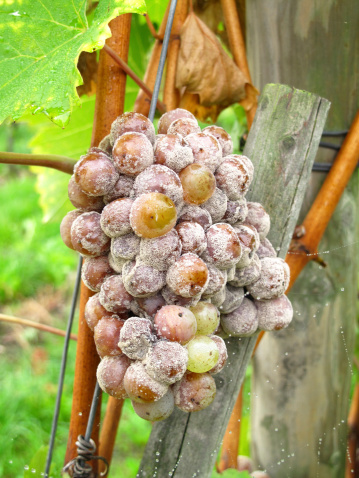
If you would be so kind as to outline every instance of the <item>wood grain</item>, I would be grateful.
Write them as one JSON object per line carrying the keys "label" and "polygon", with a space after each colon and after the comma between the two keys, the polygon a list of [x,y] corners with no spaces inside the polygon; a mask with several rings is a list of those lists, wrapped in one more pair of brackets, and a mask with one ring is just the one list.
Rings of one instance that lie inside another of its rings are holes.
{"label": "wood grain", "polygon": [[[272,234],[280,248],[280,256],[284,257],[297,219],[329,106],[328,102],[315,95],[283,85],[266,85],[260,98],[257,113],[246,143],[245,154],[252,159],[255,169],[255,178],[247,196],[249,200],[261,202],[273,219]],[[155,476],[161,478],[172,476],[178,478],[186,478],[194,476],[205,478],[210,477],[232,409],[236,400],[257,338],[257,334],[250,338],[231,338],[226,341],[228,350],[229,360],[223,371],[216,376],[217,396],[209,408],[200,412],[189,414],[176,410],[169,419],[154,425],[138,474],[139,477]]]}
{"label": "wood grain", "polygon": [[[266,468],[269,474],[279,478],[290,476],[297,478],[342,478],[344,474],[347,436],[346,426],[351,380],[351,362],[354,346],[354,332],[356,313],[357,278],[358,202],[357,197],[358,177],[355,173],[339,203],[320,244],[319,254],[328,265],[324,269],[314,262],[309,263],[301,274],[289,295],[296,312],[291,327],[277,334],[265,334],[254,359],[254,380],[252,387],[252,418],[253,455],[257,466]],[[284,0],[251,0],[247,5],[247,55],[253,80],[259,88],[270,81],[287,83],[301,89],[309,90],[329,99],[332,103],[325,129],[330,131],[348,129],[354,118],[359,105],[358,85],[359,77],[359,38],[356,31],[359,20],[359,3],[348,0],[338,2],[325,0],[288,2]],[[313,173],[306,191],[299,223],[304,219],[326,177],[324,173]],[[322,148],[318,151],[316,162],[333,162],[336,152]],[[339,145],[344,138],[338,138],[335,143]]]}

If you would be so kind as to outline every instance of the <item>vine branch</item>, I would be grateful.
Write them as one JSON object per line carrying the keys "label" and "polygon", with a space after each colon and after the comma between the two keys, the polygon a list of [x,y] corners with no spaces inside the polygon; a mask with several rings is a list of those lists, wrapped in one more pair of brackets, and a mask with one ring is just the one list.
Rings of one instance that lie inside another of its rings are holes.
{"label": "vine branch", "polygon": [[[136,83],[146,94],[151,100],[153,95],[152,91],[148,87],[132,70],[125,61],[123,61],[117,53],[109,46],[106,43],[103,48],[106,52],[121,68],[127,75],[133,79]],[[164,104],[158,99],[157,104],[158,110],[162,113],[166,113],[166,108]]]}
{"label": "vine branch", "polygon": [[[41,331],[48,332],[59,336],[66,337],[66,331],[59,329],[43,324],[29,320],[12,316],[9,316],[4,314],[0,314],[0,321],[24,326],[31,327],[37,329]],[[77,340],[77,334],[71,334],[70,337],[73,340]]]}
{"label": "vine branch", "polygon": [[34,166],[38,166],[50,168],[72,175],[73,173],[73,168],[76,162],[76,161],[68,157],[57,155],[28,154],[16,153],[4,152],[0,152],[0,163],[7,164],[21,165]]}

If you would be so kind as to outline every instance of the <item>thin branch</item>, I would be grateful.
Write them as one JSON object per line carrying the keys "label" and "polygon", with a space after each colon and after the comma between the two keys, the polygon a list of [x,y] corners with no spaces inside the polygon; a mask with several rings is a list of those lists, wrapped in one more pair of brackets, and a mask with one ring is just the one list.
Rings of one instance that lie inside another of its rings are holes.
{"label": "thin branch", "polygon": [[[221,0],[221,4],[224,16],[225,24],[229,42],[234,61],[238,67],[246,77],[249,83],[253,83],[252,82],[247,60],[245,43],[239,19],[239,17],[235,0]],[[256,112],[257,104],[254,104],[250,110],[246,112],[247,121],[249,129],[253,121]]]}
{"label": "thin branch", "polygon": [[[151,90],[147,86],[131,69],[126,62],[123,61],[112,48],[105,44],[103,48],[110,55],[113,60],[117,62],[120,67],[125,71],[127,75],[131,77],[137,84],[149,97],[151,100],[153,94]],[[162,113],[166,112],[166,107],[162,102],[158,100],[157,105],[158,110]]]}
{"label": "thin branch", "polygon": [[[66,331],[59,329],[43,324],[29,320],[12,316],[9,316],[4,314],[0,314],[0,321],[30,327],[46,332],[65,337]],[[71,334],[71,339],[77,341],[77,334]]]}
{"label": "thin branch", "polygon": [[176,80],[177,62],[180,46],[180,33],[182,26],[185,21],[188,14],[188,0],[178,0],[172,28],[172,34],[168,49],[167,60],[166,75],[163,98],[168,110],[173,110],[179,106],[180,99],[180,95],[179,91],[176,87]]}
{"label": "thin branch", "polygon": [[146,22],[151,33],[154,38],[157,39],[161,40],[164,38],[162,37],[161,39],[155,28],[151,20],[150,19],[148,14],[143,15],[145,16]]}
{"label": "thin branch", "polygon": [[23,165],[32,166],[38,166],[50,168],[55,169],[68,174],[73,175],[73,168],[76,162],[76,161],[70,158],[64,156],[56,155],[27,154],[5,152],[0,152],[0,163],[7,164]]}
{"label": "thin branch", "polygon": [[[145,72],[144,81],[149,88],[154,88],[156,77],[158,67],[162,48],[162,40],[156,40]],[[150,101],[146,94],[141,90],[140,90],[137,96],[134,107],[134,111],[142,114],[148,117],[150,106]],[[170,4],[169,2],[163,19],[159,29],[158,36],[163,39],[167,22]]]}

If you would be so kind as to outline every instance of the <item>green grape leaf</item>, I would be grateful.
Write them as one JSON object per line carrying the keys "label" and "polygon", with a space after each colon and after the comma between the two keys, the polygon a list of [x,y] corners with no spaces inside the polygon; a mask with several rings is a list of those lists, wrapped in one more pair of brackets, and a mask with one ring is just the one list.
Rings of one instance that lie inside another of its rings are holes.
{"label": "green grape leaf", "polygon": [[[38,132],[29,144],[34,154],[54,154],[63,155],[78,160],[82,154],[85,154],[89,147],[91,141],[95,104],[95,95],[90,97],[84,96],[81,99],[81,107],[76,109],[72,115],[71,121],[64,131],[53,124],[48,122],[43,126],[39,128]],[[67,196],[67,187],[70,176],[59,171],[40,167],[31,167],[31,170],[37,174],[36,189],[40,196],[39,202],[44,214],[43,221],[46,222],[53,220],[61,219],[70,210],[74,209]]]}
{"label": "green grape leaf", "polygon": [[63,127],[68,123],[73,107],[81,104],[75,87],[83,82],[76,65],[81,51],[92,51],[102,48],[106,39],[111,35],[108,23],[118,15],[129,12],[144,13],[146,9],[145,0],[100,0],[90,25],[86,16],[87,0],[15,0],[0,3],[0,55],[1,59],[0,76],[0,122],[11,116],[14,120],[18,119],[28,110],[34,113],[44,113],[55,123]]}

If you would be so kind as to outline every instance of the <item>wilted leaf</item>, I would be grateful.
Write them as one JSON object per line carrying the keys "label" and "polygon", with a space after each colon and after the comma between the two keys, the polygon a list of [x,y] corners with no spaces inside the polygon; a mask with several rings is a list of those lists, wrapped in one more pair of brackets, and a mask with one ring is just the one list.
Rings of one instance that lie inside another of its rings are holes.
{"label": "wilted leaf", "polygon": [[203,106],[219,105],[224,107],[244,99],[246,94],[245,89],[245,85],[248,81],[243,74],[224,50],[216,36],[194,13],[190,13],[185,22],[182,28],[181,35],[181,44],[177,66],[177,71],[176,84],[177,88],[181,88],[185,87],[187,92],[199,94],[200,102]]}
{"label": "wilted leaf", "polygon": [[205,122],[209,120],[214,124],[217,120],[218,116],[224,108],[219,105],[204,106],[200,104],[199,94],[193,94],[186,91],[181,98],[179,107],[187,110],[191,112],[199,121]]}
{"label": "wilted leaf", "polygon": [[56,123],[63,126],[67,123],[73,107],[79,105],[79,98],[75,89],[81,82],[81,77],[76,66],[81,51],[93,51],[102,47],[105,41],[110,35],[108,24],[111,20],[122,13],[133,12],[141,13],[145,11],[145,0],[100,0],[89,25],[86,15],[87,2],[83,0],[64,1],[60,0],[13,0],[1,2],[0,45],[1,66],[0,73],[0,122],[10,116],[15,120],[21,117],[27,109],[37,113],[43,112]]}
{"label": "wilted leaf", "polygon": [[79,96],[86,94],[89,96],[96,93],[97,73],[98,64],[97,59],[97,52],[82,52],[80,55],[77,66],[83,80],[83,84],[77,87],[77,92]]}

